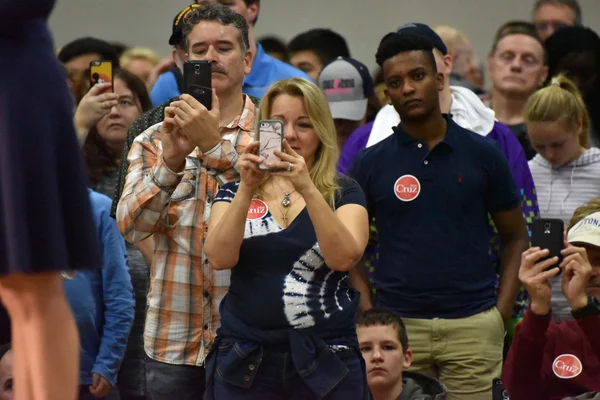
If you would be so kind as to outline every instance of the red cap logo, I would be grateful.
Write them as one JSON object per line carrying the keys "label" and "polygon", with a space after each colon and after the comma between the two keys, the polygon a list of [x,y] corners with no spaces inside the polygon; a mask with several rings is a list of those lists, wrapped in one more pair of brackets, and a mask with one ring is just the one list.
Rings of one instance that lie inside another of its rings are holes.
{"label": "red cap logo", "polygon": [[247,220],[257,220],[263,218],[268,212],[268,208],[267,204],[263,201],[258,199],[253,199],[250,204],[247,216]]}
{"label": "red cap logo", "polygon": [[554,360],[552,368],[554,373],[558,378],[565,379],[571,379],[577,377],[582,371],[582,364],[578,357],[574,355],[570,354],[564,354],[559,356]]}
{"label": "red cap logo", "polygon": [[420,193],[421,188],[420,183],[416,177],[412,175],[404,175],[395,182],[394,189],[395,194],[401,201],[408,202],[412,201],[416,199]]}

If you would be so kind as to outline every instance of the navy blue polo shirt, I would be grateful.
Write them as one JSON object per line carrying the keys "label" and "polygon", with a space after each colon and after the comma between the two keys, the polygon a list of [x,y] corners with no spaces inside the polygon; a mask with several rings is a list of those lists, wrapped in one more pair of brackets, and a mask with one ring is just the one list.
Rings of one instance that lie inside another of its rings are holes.
{"label": "navy blue polo shirt", "polygon": [[446,115],[447,131],[444,140],[429,151],[426,143],[415,140],[405,132],[400,124],[387,139],[359,153],[349,171],[362,187],[367,198],[370,215],[375,217],[380,243],[380,261],[374,273],[375,300],[377,306],[392,309],[402,317],[430,319],[435,318],[460,318],[470,316],[490,308],[496,304],[494,284],[496,271],[490,261],[488,214],[513,209],[521,204],[507,160],[491,140],[464,129]]}

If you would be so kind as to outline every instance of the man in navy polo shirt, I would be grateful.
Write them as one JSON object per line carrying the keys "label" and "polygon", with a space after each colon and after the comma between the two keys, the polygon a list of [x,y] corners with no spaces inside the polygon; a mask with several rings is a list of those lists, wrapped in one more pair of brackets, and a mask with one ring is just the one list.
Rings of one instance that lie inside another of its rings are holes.
{"label": "man in navy polo shirt", "polygon": [[[413,340],[414,361],[411,369],[442,380],[450,390],[451,398],[470,399],[490,399],[493,379],[500,376],[505,322],[510,318],[518,287],[519,256],[528,246],[527,230],[520,206],[520,199],[506,158],[489,139],[462,128],[440,110],[439,93],[444,88],[444,77],[437,72],[432,43],[426,37],[392,33],[382,39],[376,57],[383,73],[388,96],[403,121],[394,130],[393,135],[358,154],[349,172],[361,185],[367,196],[370,214],[375,217],[380,239],[380,260],[374,276],[376,307],[393,309],[405,322],[408,333]],[[494,290],[495,272],[489,257],[488,213],[492,217],[503,243],[501,274],[498,294]]]}

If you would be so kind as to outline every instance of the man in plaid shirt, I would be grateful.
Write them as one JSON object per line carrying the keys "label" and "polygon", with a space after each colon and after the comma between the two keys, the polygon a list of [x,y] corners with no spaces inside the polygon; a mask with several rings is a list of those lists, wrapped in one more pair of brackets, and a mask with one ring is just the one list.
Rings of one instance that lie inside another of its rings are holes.
{"label": "man in plaid shirt", "polygon": [[191,13],[183,30],[190,60],[210,60],[213,65],[212,82],[213,90],[212,109],[208,110],[194,98],[185,94],[165,108],[165,121],[149,128],[135,139],[128,156],[129,168],[123,193],[117,209],[118,226],[127,240],[134,243],[153,235],[155,243],[144,338],[145,350],[150,359],[146,367],[149,399],[201,399],[204,391],[204,361],[219,325],[218,305],[229,287],[229,273],[212,271],[203,254],[203,245],[211,204],[219,184],[239,178],[235,168],[238,156],[252,140],[255,114],[255,106],[250,98],[242,94],[242,82],[251,65],[248,37],[248,26],[244,18],[222,4],[207,4]]}

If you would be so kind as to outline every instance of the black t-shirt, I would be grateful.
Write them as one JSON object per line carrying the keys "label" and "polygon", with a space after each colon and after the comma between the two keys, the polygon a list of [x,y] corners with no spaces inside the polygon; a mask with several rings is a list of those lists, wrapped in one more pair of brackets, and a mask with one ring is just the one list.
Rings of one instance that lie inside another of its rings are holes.
{"label": "black t-shirt", "polygon": [[[221,305],[221,316],[230,313],[247,324],[263,330],[318,327],[335,314],[356,305],[352,300],[358,295],[350,286],[347,273],[332,270],[326,265],[318,244],[314,227],[305,207],[287,229],[283,229],[271,215],[266,204],[256,198],[251,204],[246,222],[245,236],[240,249],[239,262],[232,271],[230,288]],[[343,177],[338,180],[341,187],[335,203],[337,209],[348,204],[356,204],[365,207],[366,203],[364,195],[359,186],[349,178]],[[239,182],[232,182],[221,187],[214,202],[231,202],[239,186]]]}

